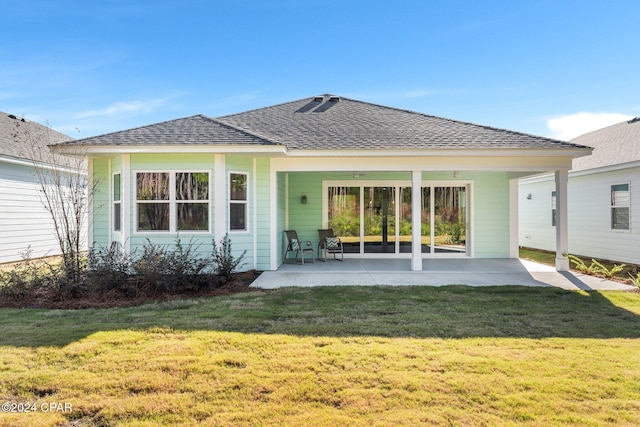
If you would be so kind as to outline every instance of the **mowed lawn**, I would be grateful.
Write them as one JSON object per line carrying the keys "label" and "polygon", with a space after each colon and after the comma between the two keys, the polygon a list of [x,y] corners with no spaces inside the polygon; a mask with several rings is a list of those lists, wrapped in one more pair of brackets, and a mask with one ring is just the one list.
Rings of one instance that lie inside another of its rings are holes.
{"label": "mowed lawn", "polygon": [[284,289],[189,300],[177,300],[123,309],[69,310],[0,309],[0,401],[14,407],[34,404],[36,411],[28,413],[0,413],[0,426],[120,426],[193,425],[281,426],[522,425],[540,426],[557,425],[640,425],[640,294],[620,292],[574,292],[551,288],[445,286],[441,287],[329,287]]}

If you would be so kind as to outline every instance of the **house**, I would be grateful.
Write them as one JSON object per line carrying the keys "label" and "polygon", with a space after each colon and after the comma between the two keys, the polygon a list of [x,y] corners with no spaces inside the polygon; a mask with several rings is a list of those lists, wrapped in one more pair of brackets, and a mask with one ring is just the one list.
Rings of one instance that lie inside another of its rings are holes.
{"label": "house", "polygon": [[[301,240],[318,241],[318,229],[331,227],[344,242],[346,257],[410,259],[411,270],[421,271],[423,258],[518,258],[518,178],[550,171],[557,177],[559,194],[566,192],[566,177],[573,158],[589,154],[592,149],[566,142],[452,120],[331,95],[322,95],[217,118],[198,115],[65,143],[53,148],[62,153],[79,154],[89,157],[89,173],[98,187],[93,199],[90,239],[103,247],[117,241],[129,251],[139,250],[146,240],[171,246],[178,235],[183,241],[196,240],[204,251],[228,233],[235,252],[246,250],[246,268],[276,270],[284,259],[283,230],[296,229]],[[567,269],[565,227],[559,227],[557,268]],[[559,196],[558,223],[567,224],[563,201]]]}
{"label": "house", "polygon": [[[72,138],[41,125],[7,113],[0,112],[0,263],[19,261],[28,249],[32,250],[30,256],[36,258],[60,253],[51,217],[42,204],[40,186],[33,163],[38,157],[42,149],[48,151],[47,144],[57,143],[67,141]],[[55,167],[55,165],[40,163],[43,168]]]}
{"label": "house", "polygon": [[[631,120],[588,133],[573,139],[572,143],[594,147],[592,155],[575,159],[568,178],[569,253],[625,263],[640,264],[640,117]],[[528,247],[553,250],[556,224],[553,214],[557,201],[552,175],[545,174],[520,180],[520,245]]]}

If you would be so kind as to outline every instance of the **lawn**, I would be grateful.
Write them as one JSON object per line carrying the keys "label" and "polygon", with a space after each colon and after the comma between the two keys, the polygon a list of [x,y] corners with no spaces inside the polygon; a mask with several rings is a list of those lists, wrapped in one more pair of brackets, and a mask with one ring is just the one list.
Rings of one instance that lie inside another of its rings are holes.
{"label": "lawn", "polygon": [[0,413],[0,426],[116,426],[195,425],[281,426],[492,425],[640,425],[640,293],[610,292],[574,292],[551,288],[445,286],[441,287],[327,287],[284,289],[188,300],[176,300],[129,308],[73,310],[0,309],[0,401],[37,409],[31,413]]}

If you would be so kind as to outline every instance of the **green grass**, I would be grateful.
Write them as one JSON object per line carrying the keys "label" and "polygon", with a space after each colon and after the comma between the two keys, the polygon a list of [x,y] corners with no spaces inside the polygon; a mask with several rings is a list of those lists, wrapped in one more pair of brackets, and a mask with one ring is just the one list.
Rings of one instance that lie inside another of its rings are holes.
{"label": "green grass", "polygon": [[59,402],[73,404],[72,413],[0,414],[0,426],[51,426],[73,421],[75,426],[148,425],[381,425],[640,425],[640,294],[619,292],[574,292],[551,288],[445,286],[441,287],[328,287],[285,289],[190,300],[177,300],[123,309],[62,310],[0,309],[0,402]]}

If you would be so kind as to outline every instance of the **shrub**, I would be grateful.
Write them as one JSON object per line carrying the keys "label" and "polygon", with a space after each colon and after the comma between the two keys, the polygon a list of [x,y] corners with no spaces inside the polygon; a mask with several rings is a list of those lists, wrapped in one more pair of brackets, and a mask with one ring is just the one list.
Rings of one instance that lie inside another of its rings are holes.
{"label": "shrub", "polygon": [[216,243],[215,240],[212,242],[213,246],[211,257],[214,267],[214,273],[229,279],[231,274],[235,272],[238,267],[242,265],[242,261],[246,253],[246,249],[238,258],[233,257],[231,247],[231,242],[227,233],[221,240],[219,247]]}
{"label": "shrub", "polygon": [[572,255],[568,255],[568,257],[572,263],[574,263],[575,268],[580,271],[586,274],[595,274],[596,272],[596,266],[592,263],[591,265],[587,266],[585,262],[580,258],[576,256]]}
{"label": "shrub", "polygon": [[74,282],[67,276],[64,268],[58,263],[51,263],[43,259],[31,259],[32,250],[29,246],[21,255],[21,261],[16,264],[13,269],[6,271],[0,271],[0,293],[4,296],[17,301],[39,292],[46,291],[52,292],[57,299],[65,299],[72,296],[78,296],[81,287],[79,283]]}
{"label": "shrub", "polygon": [[585,274],[602,275],[608,278],[613,278],[617,274],[623,271],[626,266],[627,265],[623,264],[619,265],[615,264],[609,269],[601,263],[594,259],[591,260],[591,264],[588,266],[583,260],[576,256],[572,255],[568,255],[568,257],[574,264],[577,269]]}
{"label": "shrub", "polygon": [[128,279],[132,271],[131,266],[131,257],[122,248],[120,244],[114,242],[108,249],[104,247],[93,247],[89,250],[88,257],[88,266],[89,270],[87,276],[90,282],[92,291],[102,293],[107,292],[113,289],[119,289],[127,291],[127,287]]}
{"label": "shrub", "polygon": [[592,258],[592,264],[595,265],[596,274],[601,274],[608,278],[613,278],[616,274],[622,272],[626,264],[619,265],[615,264],[609,269],[605,266],[596,260]]}
{"label": "shrub", "polygon": [[200,245],[194,246],[193,237],[185,247],[181,242],[180,238],[177,238],[175,244],[176,250],[166,252],[167,260],[169,264],[168,269],[169,269],[168,274],[175,277],[177,279],[186,278],[200,274],[208,267],[210,261],[205,258],[200,257],[197,253]]}
{"label": "shrub", "polygon": [[629,273],[629,276],[633,285],[637,287],[638,288],[640,288],[640,273],[637,273],[637,276],[634,278],[632,274]]}

